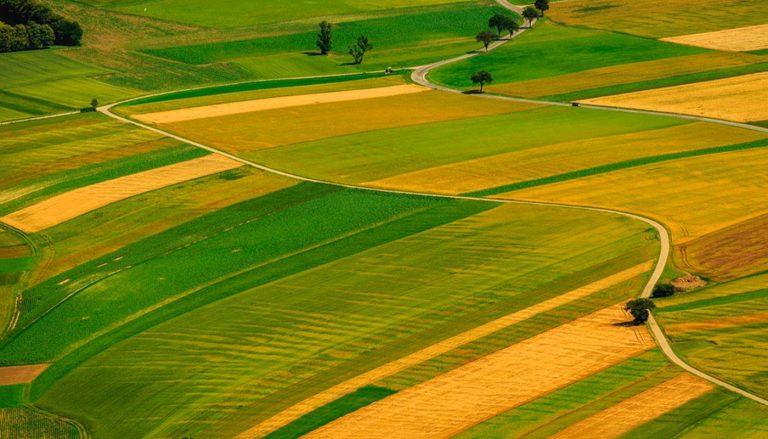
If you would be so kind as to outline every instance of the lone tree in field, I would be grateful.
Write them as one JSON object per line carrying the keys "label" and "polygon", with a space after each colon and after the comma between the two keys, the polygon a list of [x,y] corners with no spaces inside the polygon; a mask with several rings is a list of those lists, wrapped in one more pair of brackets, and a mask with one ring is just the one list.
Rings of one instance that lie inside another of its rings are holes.
{"label": "lone tree in field", "polygon": [[475,84],[479,84],[481,93],[483,92],[484,84],[493,82],[493,77],[489,72],[485,71],[479,71],[471,76],[471,81]]}
{"label": "lone tree in field", "polygon": [[626,310],[630,312],[634,318],[634,322],[637,324],[642,324],[646,322],[649,318],[650,310],[657,308],[655,304],[652,300],[645,298],[641,298],[627,302],[626,306]]}
{"label": "lone tree in field", "polygon": [[654,287],[652,294],[652,297],[655,298],[669,297],[674,295],[675,291],[675,287],[671,284],[659,284]]}
{"label": "lone tree in field", "polygon": [[540,13],[541,17],[544,17],[544,13],[549,9],[549,0],[535,0],[534,6]]}
{"label": "lone tree in field", "polygon": [[97,99],[94,97],[91,101],[90,103],[91,107],[94,111],[96,110],[99,104]]}
{"label": "lone tree in field", "polygon": [[479,33],[476,37],[476,41],[481,42],[484,46],[486,52],[487,52],[490,44],[496,37],[496,35],[492,32],[487,30]]}
{"label": "lone tree in field", "polygon": [[535,19],[539,18],[539,10],[533,7],[529,6],[523,10],[523,17],[528,21],[528,25],[529,29],[532,25],[532,24]]}
{"label": "lone tree in field", "polygon": [[353,57],[355,64],[361,64],[364,58],[365,53],[373,49],[373,45],[369,41],[368,37],[361,35],[354,44],[350,46],[348,53]]}
{"label": "lone tree in field", "polygon": [[320,31],[317,36],[316,44],[320,51],[322,55],[327,55],[331,51],[332,47],[332,24],[326,21],[322,21],[319,25]]}

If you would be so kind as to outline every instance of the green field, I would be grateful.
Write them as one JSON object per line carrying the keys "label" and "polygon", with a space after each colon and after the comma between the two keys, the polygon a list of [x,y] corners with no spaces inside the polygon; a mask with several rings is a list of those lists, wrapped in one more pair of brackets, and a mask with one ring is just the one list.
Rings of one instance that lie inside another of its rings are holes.
{"label": "green field", "polygon": [[[660,252],[659,230],[623,212],[657,219],[671,235],[672,247],[661,281],[696,273],[708,285],[656,301],[655,316],[675,352],[692,367],[768,399],[768,238],[764,235],[768,221],[768,134],[758,130],[683,118],[570,106],[569,101],[767,71],[768,54],[715,51],[659,41],[660,37],[763,23],[765,6],[756,0],[671,0],[663,5],[647,0],[555,1],[533,28],[487,54],[475,38],[494,13],[514,14],[492,0],[330,0],[326,1],[70,0],[55,3],[61,15],[78,20],[85,32],[82,46],[0,54],[0,122],[75,111],[97,99],[102,104],[134,99],[113,109],[137,124],[91,112],[0,125],[0,438],[226,438],[240,435],[291,439],[338,426],[350,437],[366,436],[353,421],[372,414],[382,431],[449,431],[456,438],[554,437],[765,437],[768,433],[768,407],[685,372],[666,357],[643,325],[632,325],[624,304],[644,291]],[[460,93],[418,88],[412,68],[466,54],[472,56],[429,72],[429,79]],[[320,57],[314,42],[321,19],[334,23],[334,50]],[[375,46],[362,65],[352,65],[346,48],[363,33]],[[469,77],[481,69],[494,74],[486,93],[526,99],[482,99]],[[215,157],[217,150],[245,161]]]}

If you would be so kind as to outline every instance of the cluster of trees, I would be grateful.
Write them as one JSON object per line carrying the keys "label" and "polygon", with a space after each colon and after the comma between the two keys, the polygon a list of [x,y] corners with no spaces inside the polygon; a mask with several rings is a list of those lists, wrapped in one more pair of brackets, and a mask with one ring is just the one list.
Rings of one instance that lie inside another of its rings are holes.
{"label": "cluster of trees", "polygon": [[[327,21],[323,21],[319,25],[320,30],[316,39],[316,45],[320,51],[321,55],[326,55],[331,52],[333,45],[333,25]],[[360,35],[355,42],[348,49],[348,54],[353,57],[354,64],[361,64],[363,61],[366,53],[373,49],[373,45],[369,41],[368,37],[364,35]]]}
{"label": "cluster of trees", "polygon": [[54,44],[71,46],[80,45],[83,33],[82,29],[77,22],[69,20],[54,12],[47,6],[35,0],[0,0],[0,52],[5,52],[46,48]]}

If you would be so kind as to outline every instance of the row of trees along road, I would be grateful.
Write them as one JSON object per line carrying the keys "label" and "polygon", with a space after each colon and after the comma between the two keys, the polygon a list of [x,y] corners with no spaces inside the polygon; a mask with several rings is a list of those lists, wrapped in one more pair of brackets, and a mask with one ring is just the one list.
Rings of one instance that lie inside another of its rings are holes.
{"label": "row of trees along road", "polygon": [[47,6],[35,0],[0,0],[0,52],[6,52],[46,48],[54,44],[70,46],[80,45],[83,33],[82,29],[77,22],[69,20],[54,12]]}
{"label": "row of trees along road", "polygon": [[[475,36],[476,41],[482,43],[486,52],[488,52],[490,44],[494,41],[502,37],[506,30],[509,39],[521,28],[518,20],[514,17],[502,14],[495,14],[488,21],[488,29],[482,31]],[[545,11],[549,10],[549,0],[536,0],[533,6],[529,6],[524,9],[522,15],[528,22],[529,29],[536,19],[544,16]],[[475,84],[479,84],[481,94],[483,91],[484,85],[493,81],[492,74],[484,70],[471,75],[470,80]],[[489,29],[495,29],[495,32]]]}
{"label": "row of trees along road", "polygon": [[[320,30],[318,34],[317,33],[316,45],[320,51],[321,55],[327,55],[331,52],[333,45],[333,25],[326,21],[324,21],[319,24]],[[354,64],[360,64],[364,61],[365,54],[373,49],[373,45],[369,41],[368,37],[364,35],[360,35],[355,42],[348,49],[348,54],[353,57]]]}

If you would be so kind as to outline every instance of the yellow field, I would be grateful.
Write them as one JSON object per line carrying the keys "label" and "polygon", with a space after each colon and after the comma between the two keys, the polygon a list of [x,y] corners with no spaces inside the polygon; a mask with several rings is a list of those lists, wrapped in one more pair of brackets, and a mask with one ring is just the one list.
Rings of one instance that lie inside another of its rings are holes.
{"label": "yellow field", "polygon": [[708,382],[688,374],[683,374],[645,391],[573,425],[553,436],[553,438],[564,439],[587,437],[598,437],[602,439],[616,438],[662,415],[679,407],[688,402],[701,396],[712,389],[713,385]]}
{"label": "yellow field", "polygon": [[271,88],[230,93],[225,93],[155,102],[143,104],[116,107],[116,111],[122,114],[129,115],[139,113],[143,114],[210,105],[270,98],[312,94],[365,89],[401,85],[405,84],[404,78],[399,75],[387,76],[342,82],[288,87]]}
{"label": "yellow field", "polygon": [[353,378],[316,395],[286,410],[239,435],[240,438],[260,437],[285,425],[314,410],[362,387],[369,385],[406,369],[443,354],[539,314],[545,312],[634,278],[650,270],[653,265],[652,261],[631,268],[577,289],[490,322],[478,327],[442,341],[431,346]]}
{"label": "yellow field", "polygon": [[48,228],[110,204],[136,195],[186,181],[240,167],[241,163],[216,154],[203,157],[110,180],[74,190],[51,198],[3,217],[0,221],[27,232],[36,232]]}
{"label": "yellow field", "polygon": [[653,346],[652,340],[644,327],[626,327],[615,324],[630,320],[619,307],[611,307],[513,345],[372,404],[337,420],[309,434],[308,438],[335,438],[348,437],[393,438],[449,437],[491,417],[593,374],[598,371],[638,354]]}
{"label": "yellow field", "polygon": [[513,192],[501,197],[518,199],[551,201],[582,205],[601,206],[639,213],[659,219],[671,229],[675,244],[685,243],[701,236],[757,217],[768,211],[768,155],[765,148],[738,152],[711,155],[673,161],[623,170],[560,183]]}
{"label": "yellow field", "polygon": [[665,41],[717,50],[730,51],[754,51],[768,48],[768,24],[750,26],[711,32],[699,33],[695,34],[664,38]]}
{"label": "yellow field", "polygon": [[760,312],[758,313],[746,314],[727,317],[719,315],[709,319],[690,322],[670,324],[664,324],[665,332],[671,335],[687,332],[695,332],[708,331],[732,328],[732,327],[768,323],[768,312]]}
{"label": "yellow field", "polygon": [[34,365],[15,366],[5,367],[0,367],[0,386],[9,385],[30,383],[47,368],[51,364],[36,364]]}
{"label": "yellow field", "polygon": [[466,193],[499,186],[636,158],[724,145],[748,142],[765,138],[765,135],[752,131],[705,123],[694,123],[674,127],[544,146],[411,172],[367,183],[368,186],[384,188],[452,194]]}
{"label": "yellow field", "polygon": [[585,100],[580,102],[590,104],[687,114],[742,122],[768,120],[768,105],[764,104],[768,101],[768,71],[754,74],[684,85]]}
{"label": "yellow field", "polygon": [[165,124],[203,119],[286,108],[351,101],[355,101],[419,93],[431,90],[427,88],[412,84],[384,87],[301,95],[287,96],[226,103],[137,115],[133,118],[146,123],[159,124]]}
{"label": "yellow field", "polygon": [[[768,12],[768,3],[763,0],[688,0],[668,0],[661,3],[656,0],[570,0],[560,2],[548,12],[551,18],[560,23],[623,32],[650,37],[665,37],[732,28],[734,23],[738,23],[742,26],[765,23]],[[663,6],[663,14],[658,11]]]}
{"label": "yellow field", "polygon": [[314,105],[211,118],[202,123],[194,121],[163,125],[163,128],[233,153],[237,153],[355,133],[388,128],[522,111],[537,107],[537,105],[481,99],[444,92],[429,91],[422,93],[366,100],[364,103],[353,101]]}
{"label": "yellow field", "polygon": [[547,78],[494,85],[488,87],[489,91],[530,98],[563,94],[571,92],[659,79],[707,71],[747,65],[768,60],[768,57],[748,54],[734,53],[707,53],[695,55],[685,56],[598,68]]}

